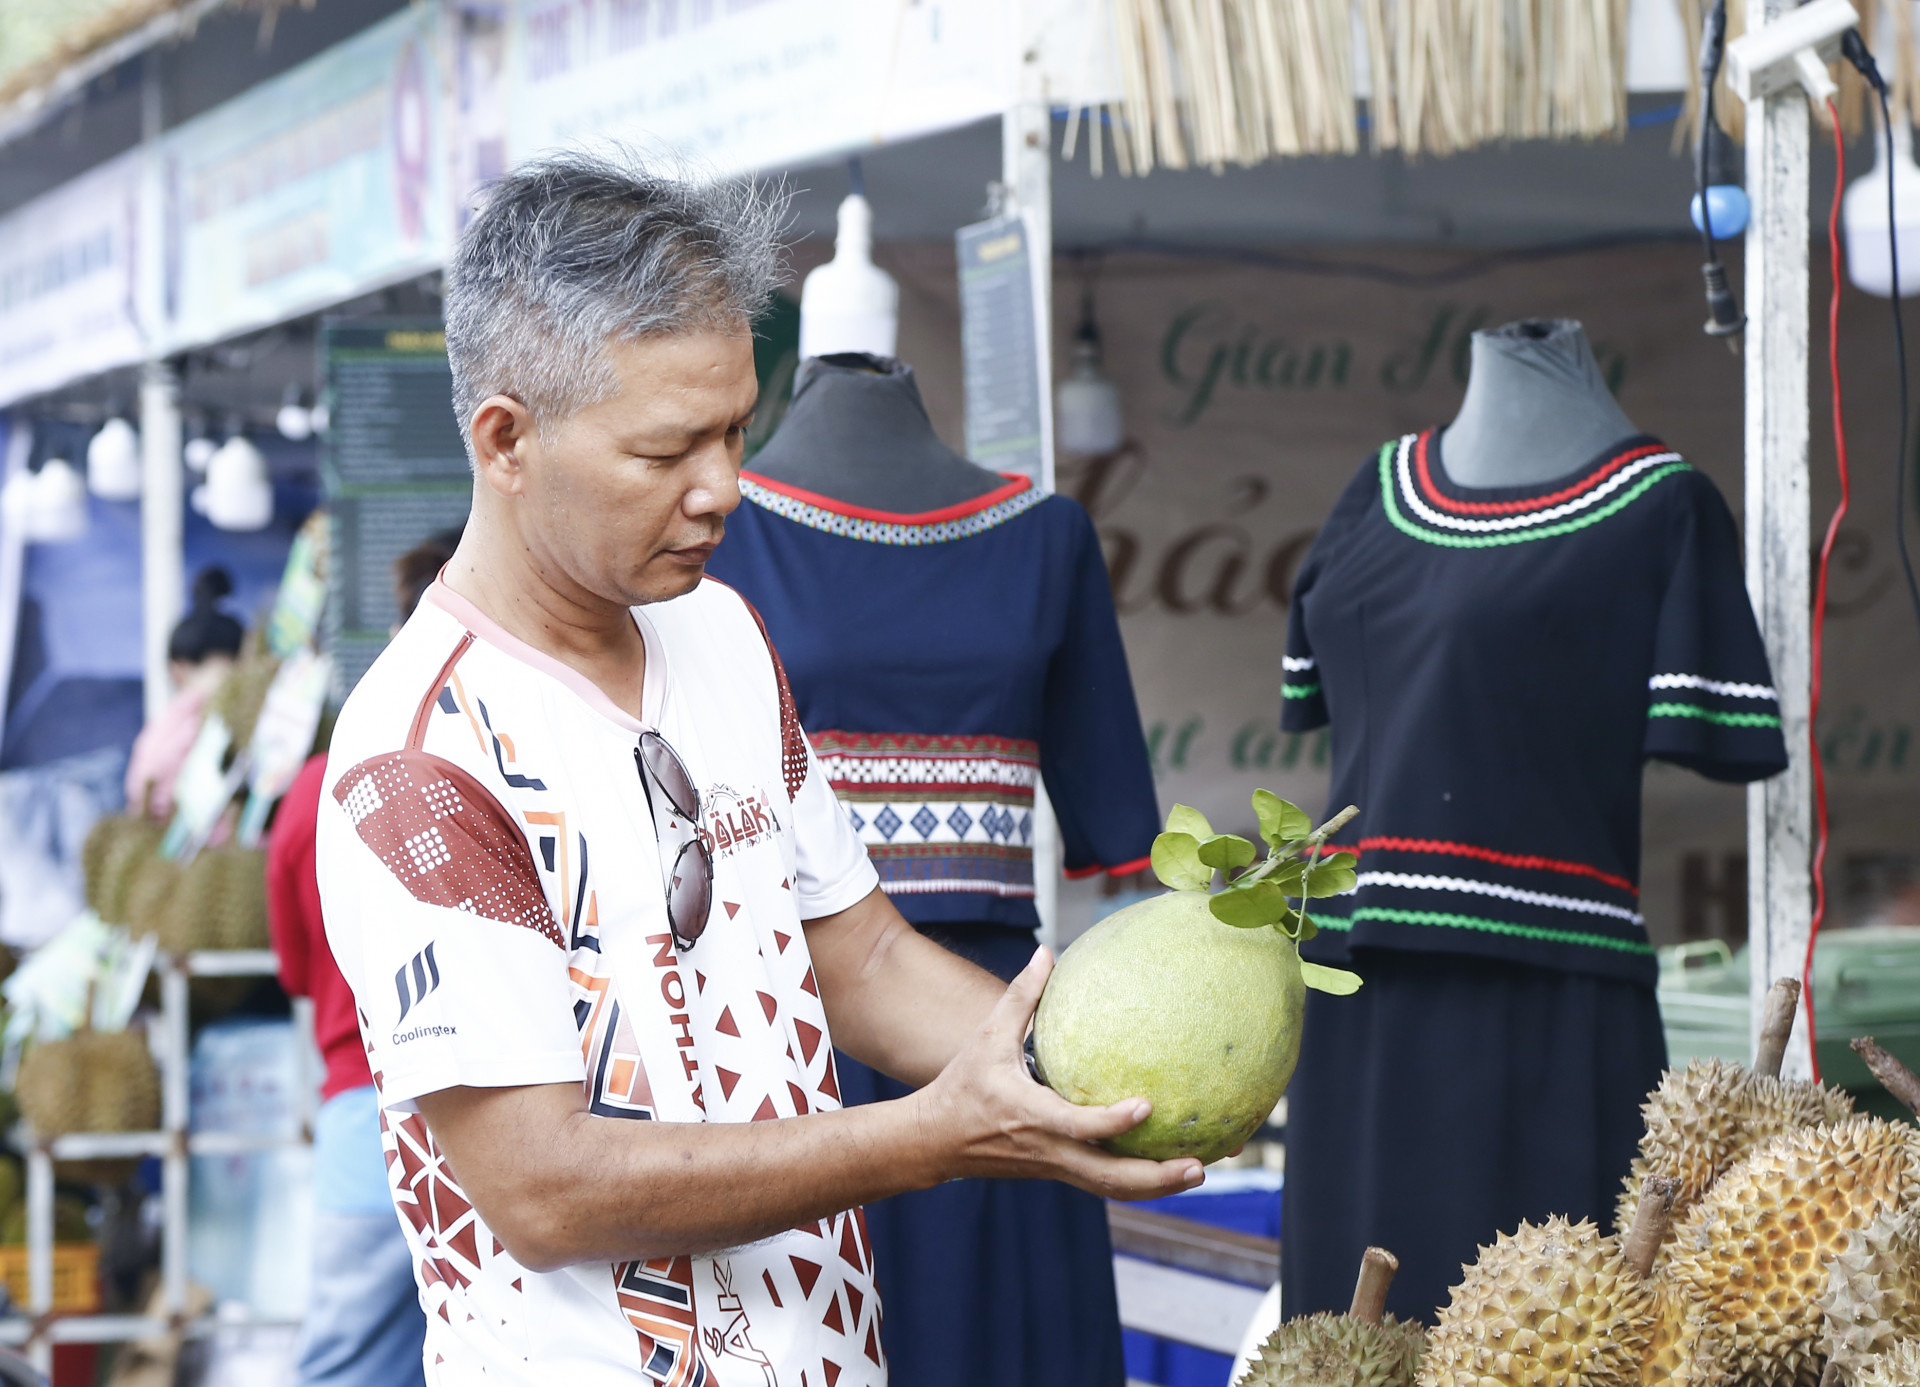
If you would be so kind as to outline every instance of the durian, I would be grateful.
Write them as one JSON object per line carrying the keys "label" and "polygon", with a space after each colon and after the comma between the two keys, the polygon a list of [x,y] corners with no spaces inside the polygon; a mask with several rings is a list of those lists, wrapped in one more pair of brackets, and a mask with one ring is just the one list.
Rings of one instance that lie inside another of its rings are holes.
{"label": "durian", "polygon": [[[128,896],[133,877],[139,866],[157,851],[165,830],[164,825],[138,814],[108,817],[97,823],[83,851],[88,903],[106,924],[128,925]],[[96,866],[85,857],[86,852],[95,854]]]}
{"label": "durian", "polygon": [[199,950],[265,948],[268,942],[265,888],[265,854],[260,851],[229,845],[203,849],[181,869],[178,882],[166,901],[159,930],[161,946],[176,955]]}
{"label": "durian", "polygon": [[248,654],[235,664],[215,689],[208,701],[207,714],[220,716],[232,734],[232,745],[236,753],[248,747],[269,689],[278,671],[279,660],[269,653]]}
{"label": "durian", "polygon": [[23,1113],[40,1139],[47,1140],[75,1132],[149,1131],[158,1127],[160,1116],[160,1083],[157,1069],[143,1035],[137,1031],[103,1032],[83,1030],[65,1038],[34,1045],[21,1060],[15,1087]]}
{"label": "durian", "polygon": [[1784,1132],[1841,1121],[1853,1114],[1852,1099],[1844,1092],[1819,1085],[1752,1073],[1722,1059],[1692,1060],[1685,1069],[1668,1071],[1642,1108],[1645,1132],[1616,1207],[1615,1229],[1631,1228],[1642,1183],[1651,1174],[1676,1180],[1674,1218],[1681,1219],[1722,1174],[1757,1145]]}
{"label": "durian", "polygon": [[1920,1212],[1908,1211],[1885,1214],[1866,1227],[1853,1231],[1846,1248],[1829,1266],[1825,1292],[1818,1301],[1824,1316],[1823,1353],[1849,1376],[1857,1375],[1870,1359],[1892,1348],[1899,1340],[1920,1338]]}
{"label": "durian", "polygon": [[125,895],[126,925],[136,938],[151,934],[159,936],[162,947],[173,951],[172,914],[169,908],[171,898],[178,888],[183,872],[181,864],[163,856],[156,850],[141,859],[131,873]]}
{"label": "durian", "polygon": [[1867,1363],[1854,1378],[1852,1387],[1920,1387],[1920,1339],[1911,1339],[1902,1342]]}
{"label": "durian", "polygon": [[1572,1224],[1557,1216],[1540,1225],[1526,1223],[1482,1250],[1440,1313],[1418,1373],[1419,1387],[1608,1387],[1637,1382],[1649,1346],[1655,1311],[1653,1295],[1643,1278],[1629,1266],[1616,1239],[1604,1235],[1589,1221]]}
{"label": "durian", "polygon": [[1345,1315],[1323,1313],[1301,1316],[1280,1326],[1261,1345],[1247,1373],[1239,1379],[1235,1387],[1413,1387],[1425,1335],[1420,1325],[1403,1323],[1383,1313],[1385,1290],[1399,1264],[1381,1248],[1368,1248],[1351,1310]]}
{"label": "durian", "polygon": [[1920,1135],[1877,1119],[1856,1117],[1834,1125],[1784,1134],[1765,1143],[1727,1172],[1691,1210],[1673,1242],[1666,1275],[1687,1310],[1679,1347],[1685,1377],[1697,1387],[1758,1383],[1777,1387],[1818,1382],[1822,1364],[1820,1299],[1827,1289],[1827,1266],[1847,1248],[1851,1233],[1920,1196]]}

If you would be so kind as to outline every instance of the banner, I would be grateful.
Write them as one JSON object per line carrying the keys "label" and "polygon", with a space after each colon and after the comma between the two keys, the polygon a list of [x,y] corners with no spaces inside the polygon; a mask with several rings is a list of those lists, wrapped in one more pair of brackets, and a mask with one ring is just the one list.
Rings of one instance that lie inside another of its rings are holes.
{"label": "banner", "polygon": [[141,184],[140,153],[136,151],[115,158],[0,219],[0,405],[62,386],[74,379],[137,362],[146,355],[137,308],[136,254]]}
{"label": "banner", "polygon": [[[723,173],[782,167],[963,124],[1004,110],[1011,90],[1005,6],[997,0],[745,0],[524,0],[500,15],[505,62],[498,70],[507,96],[506,165],[571,142],[613,139],[683,153]],[[462,3],[471,49],[462,59],[464,80],[482,84],[495,69],[488,47],[493,31],[478,5]],[[462,139],[478,146],[499,137],[490,101],[461,102],[476,124]],[[478,154],[458,163],[484,168],[487,158]]]}
{"label": "banner", "polygon": [[163,142],[164,230],[157,335],[170,352],[276,323],[439,266],[448,242],[438,110],[440,91],[433,39],[439,16],[431,7],[412,6],[169,133]]}
{"label": "banner", "polygon": [[[1580,318],[1625,413],[1712,478],[1737,515],[1743,510],[1741,360],[1703,332],[1696,246],[1645,244],[1547,257],[1357,248],[1178,257],[1114,254],[1101,259],[1094,285],[1107,374],[1119,384],[1130,441],[1112,458],[1059,460],[1059,489],[1088,505],[1102,538],[1164,808],[1178,800],[1204,809],[1223,829],[1250,830],[1249,793],[1263,785],[1318,812],[1328,795],[1329,733],[1283,734],[1278,726],[1283,645],[1293,578],[1337,496],[1386,439],[1452,420],[1466,386],[1472,332],[1524,317]],[[1920,787],[1920,635],[1899,574],[1890,509],[1897,401],[1886,303],[1847,290],[1840,320],[1855,508],[1841,531],[1831,578],[1825,701],[1819,726],[1836,832],[1828,872],[1835,924],[1920,906],[1920,854],[1911,829]],[[1656,761],[1645,772],[1642,903],[1657,942],[1745,931],[1745,792]],[[914,365],[936,427],[955,448],[964,440],[952,251],[929,245],[879,247],[878,260],[901,280],[900,355]],[[1816,541],[1837,498],[1825,384],[1813,387],[1812,508]],[[1063,258],[1055,267],[1056,360],[1066,361],[1086,268]]]}

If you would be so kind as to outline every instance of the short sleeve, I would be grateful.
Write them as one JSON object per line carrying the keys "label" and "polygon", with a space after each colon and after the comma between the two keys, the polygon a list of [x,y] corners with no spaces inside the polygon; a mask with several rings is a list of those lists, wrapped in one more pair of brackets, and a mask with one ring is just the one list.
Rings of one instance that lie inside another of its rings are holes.
{"label": "short sleeve", "polygon": [[455,1086],[500,1087],[585,1081],[585,1068],[571,1006],[567,953],[530,852],[514,819],[479,781],[458,766],[423,751],[408,750],[372,757],[347,768],[321,799],[318,873],[329,942],[355,997],[384,1106],[407,1109],[419,1095]]}
{"label": "short sleeve", "polygon": [[1282,729],[1291,732],[1305,732],[1326,725],[1329,720],[1319,667],[1307,629],[1304,608],[1318,565],[1316,546],[1302,565],[1291,596],[1284,654],[1282,661]]}
{"label": "short sleeve", "polygon": [[792,800],[795,828],[796,862],[796,903],[802,920],[820,919],[853,906],[878,887],[880,879],[842,804],[834,792],[806,737],[800,739],[806,762],[805,776]]}
{"label": "short sleeve", "polygon": [[1101,872],[1125,874],[1145,869],[1159,825],[1158,798],[1099,539],[1086,512],[1072,501],[1057,497],[1052,503],[1071,510],[1074,538],[1063,639],[1051,657],[1046,678],[1040,751],[1041,773],[1060,829],[1065,873],[1072,878]]}
{"label": "short sleeve", "polygon": [[1688,509],[1680,520],[1657,620],[1648,698],[1644,754],[1684,766],[1712,779],[1738,783],[1760,780],[1786,769],[1787,755],[1769,663],[1744,584],[1738,531],[1723,499],[1710,481],[1696,473],[1686,491]]}

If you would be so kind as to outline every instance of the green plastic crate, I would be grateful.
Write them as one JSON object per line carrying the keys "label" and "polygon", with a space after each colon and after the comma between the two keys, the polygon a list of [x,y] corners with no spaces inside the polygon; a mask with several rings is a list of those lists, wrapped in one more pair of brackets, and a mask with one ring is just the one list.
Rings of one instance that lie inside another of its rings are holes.
{"label": "green plastic crate", "polygon": [[[1894,926],[1870,926],[1823,933],[1815,952],[1814,993],[1820,1064],[1825,1081],[1857,1093],[1880,1093],[1879,1086],[1848,1043],[1857,1036],[1870,1035],[1910,1067],[1920,1071],[1920,929]],[[1749,1058],[1748,950],[1732,950],[1720,940],[1662,948],[1659,993],[1671,1063],[1678,1067],[1693,1058],[1717,1057],[1743,1063]]]}

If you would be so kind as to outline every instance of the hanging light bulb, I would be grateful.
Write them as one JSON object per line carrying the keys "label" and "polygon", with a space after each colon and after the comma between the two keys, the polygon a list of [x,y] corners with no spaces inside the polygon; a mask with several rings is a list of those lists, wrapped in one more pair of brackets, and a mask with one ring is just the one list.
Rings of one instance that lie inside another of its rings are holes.
{"label": "hanging light bulb", "polygon": [[96,496],[109,501],[132,501],[140,497],[142,481],[138,434],[126,419],[115,416],[108,419],[87,444],[87,486]]}
{"label": "hanging light bulb", "polygon": [[1101,373],[1100,335],[1094,317],[1091,284],[1083,295],[1081,322],[1075,335],[1070,373],[1056,388],[1054,412],[1057,442],[1061,450],[1070,454],[1097,455],[1115,452],[1124,442],[1125,432],[1117,385]]}
{"label": "hanging light bulb", "polygon": [[291,383],[285,388],[281,405],[275,416],[275,428],[286,439],[297,442],[304,441],[313,435],[314,429],[311,412],[302,405],[299,388]]}
{"label": "hanging light bulb", "polygon": [[1904,297],[1920,293],[1920,169],[1913,160],[1910,128],[1903,118],[1893,125],[1893,152],[1889,161],[1885,139],[1876,140],[1876,166],[1849,186],[1843,197],[1842,214],[1849,277],[1858,288],[1881,297],[1891,297],[1895,291],[1888,230],[1888,179],[1893,185],[1893,232],[1898,244],[1901,280],[1899,290]]}
{"label": "hanging light bulb", "polygon": [[273,517],[273,494],[265,457],[242,433],[236,433],[214,453],[208,464],[206,482],[193,490],[192,505],[220,529],[231,531],[257,531],[269,525]]}
{"label": "hanging light bulb", "polygon": [[196,474],[204,474],[218,446],[212,439],[202,435],[198,435],[186,441],[183,450],[183,459],[187,467]]}
{"label": "hanging light bulb", "polygon": [[1751,216],[1750,200],[1740,182],[1737,151],[1731,139],[1716,123],[1707,130],[1707,185],[1703,193],[1695,192],[1690,204],[1690,217],[1696,231],[1704,231],[1703,202],[1706,214],[1710,214],[1712,233],[1715,241],[1731,239],[1744,233]]}
{"label": "hanging light bulb", "polygon": [[33,477],[25,508],[25,537],[31,542],[54,544],[77,540],[86,534],[89,522],[86,485],[77,469],[65,458],[48,459]]}
{"label": "hanging light bulb", "polygon": [[895,280],[871,262],[871,207],[860,191],[856,173],[855,189],[838,208],[835,253],[831,260],[809,272],[802,287],[799,353],[802,358],[846,352],[861,352],[892,357],[897,345],[899,291]]}

